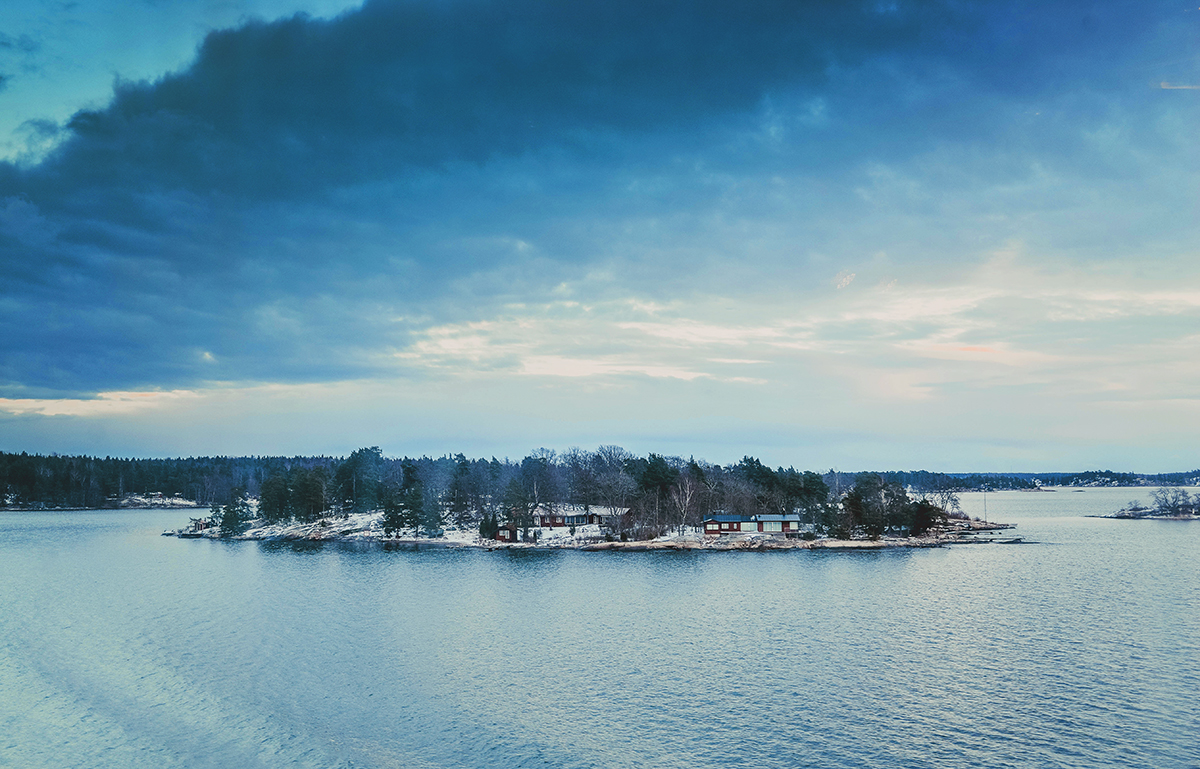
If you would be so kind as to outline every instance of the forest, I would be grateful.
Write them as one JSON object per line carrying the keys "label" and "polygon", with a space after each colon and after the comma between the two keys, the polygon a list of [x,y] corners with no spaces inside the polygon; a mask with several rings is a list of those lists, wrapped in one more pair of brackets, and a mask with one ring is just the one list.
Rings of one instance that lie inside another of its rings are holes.
{"label": "forest", "polygon": [[1062,485],[1138,485],[1167,477],[1097,472],[1074,474],[949,474],[920,471],[868,473],[817,472],[767,466],[751,455],[724,467],[700,460],[656,454],[638,455],[609,444],[594,451],[575,448],[559,453],[542,447],[519,460],[470,458],[460,454],[437,457],[385,457],[378,447],[361,448],[347,456],[272,457],[266,456],[145,459],[0,453],[0,508],[114,508],[130,494],[179,496],[206,506],[226,506],[248,497],[259,499],[259,514],[268,520],[310,520],[370,510],[383,510],[387,527],[430,531],[446,525],[479,527],[486,531],[502,523],[525,526],[538,506],[600,507],[624,512],[620,525],[626,534],[641,536],[684,526],[696,526],[708,514],[798,513],[819,530],[835,533],[877,533],[921,527],[930,510],[916,507],[923,500],[954,515],[957,491],[1036,488],[1044,477]]}
{"label": "forest", "polygon": [[[462,454],[437,458],[386,458],[378,447],[362,448],[345,457],[208,457],[177,459],[128,459],[0,454],[0,505],[25,508],[115,508],[127,494],[179,496],[203,505],[242,510],[239,500],[249,496],[259,500],[259,515],[269,521],[310,520],[370,510],[383,510],[385,527],[433,530],[445,525],[491,528],[506,522],[525,527],[539,506],[567,505],[625,511],[618,521],[624,535],[643,536],[677,527],[698,525],[704,516],[716,512],[743,514],[797,512],[813,523],[836,528],[841,507],[832,505],[853,491],[859,476],[831,471],[823,474],[781,467],[772,469],[751,456],[727,466],[651,453],[642,457],[611,444],[593,451],[573,449],[560,453],[540,448],[520,460],[468,458]],[[906,491],[896,479],[868,473],[896,504],[909,503]],[[922,492],[947,492],[953,487],[950,478],[928,477]]]}

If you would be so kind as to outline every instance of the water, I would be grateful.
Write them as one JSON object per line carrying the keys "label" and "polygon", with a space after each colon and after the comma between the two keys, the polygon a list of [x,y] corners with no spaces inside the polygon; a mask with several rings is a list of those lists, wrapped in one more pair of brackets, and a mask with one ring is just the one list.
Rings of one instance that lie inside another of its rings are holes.
{"label": "water", "polygon": [[[1019,523],[1018,533],[1038,544],[969,546],[897,552],[641,553],[386,551],[377,547],[317,547],[179,540],[157,536],[162,529],[187,522],[183,511],[0,513],[0,766],[29,767],[1154,767],[1200,767],[1200,606],[1197,599],[1200,523],[1097,520],[1082,515],[1111,512],[1145,491],[1103,490],[987,494],[988,518]],[[982,495],[965,495],[964,508],[981,515]]]}

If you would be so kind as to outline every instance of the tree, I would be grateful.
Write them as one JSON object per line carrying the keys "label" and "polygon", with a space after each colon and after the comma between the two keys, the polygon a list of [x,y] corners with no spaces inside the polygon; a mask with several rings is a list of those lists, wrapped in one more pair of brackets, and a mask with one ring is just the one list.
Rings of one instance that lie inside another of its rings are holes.
{"label": "tree", "polygon": [[[217,524],[222,538],[227,538],[241,534],[246,530],[251,519],[249,505],[244,493],[240,488],[234,491],[234,497],[230,502],[219,509],[219,515],[215,515],[218,519]],[[214,514],[218,514],[218,508],[214,503],[213,510]]]}
{"label": "tree", "polygon": [[1193,511],[1195,504],[1186,490],[1179,488],[1170,489],[1160,488],[1152,492],[1151,497],[1155,504],[1155,515],[1177,517]]}
{"label": "tree", "polygon": [[383,513],[381,523],[385,537],[395,537],[406,524],[400,488],[394,484],[385,484],[380,491]]}
{"label": "tree", "polygon": [[421,511],[421,518],[420,525],[425,531],[427,536],[440,536],[442,532],[442,528],[444,524],[444,518],[441,506],[435,500],[429,499],[426,495]]}
{"label": "tree", "polygon": [[455,465],[447,491],[447,497],[449,512],[455,525],[466,526],[471,522],[473,504],[475,496],[471,465],[464,455],[460,453],[454,457]]}
{"label": "tree", "polygon": [[563,462],[565,466],[568,498],[573,503],[582,505],[585,510],[599,503],[599,481],[593,455],[578,448],[572,448],[563,455]]}
{"label": "tree", "polygon": [[420,477],[415,462],[407,458],[402,461],[403,479],[398,495],[397,508],[395,512],[395,521],[403,527],[412,529],[415,536],[419,537],[422,528],[430,529],[435,527],[440,520],[440,512],[435,504],[428,500],[424,483]]}
{"label": "tree", "polygon": [[771,495],[776,491],[778,484],[778,479],[774,471],[763,465],[756,457],[744,456],[743,460],[736,466],[735,470],[754,486],[757,488],[757,493],[760,503],[765,503],[767,496]]}
{"label": "tree", "polygon": [[508,521],[520,529],[524,538],[528,536],[533,523],[533,511],[538,507],[536,497],[527,489],[519,477],[513,477],[505,488],[503,499],[503,506]]}
{"label": "tree", "polygon": [[378,447],[356,449],[338,468],[335,476],[339,492],[339,499],[349,503],[350,509],[357,513],[366,512],[377,508],[382,461],[382,453]]}
{"label": "tree", "polygon": [[613,533],[619,533],[623,526],[623,517],[615,514],[629,507],[629,500],[637,491],[638,485],[629,471],[634,459],[631,453],[616,445],[602,445],[592,456],[593,472],[596,478],[596,493],[600,504],[609,508],[614,515],[608,519],[609,526],[614,529]]}
{"label": "tree", "polygon": [[495,539],[500,527],[499,521],[495,515],[489,513],[484,515],[481,519],[479,527],[480,537],[483,539]]}
{"label": "tree", "polygon": [[309,522],[317,520],[328,507],[328,487],[329,483],[327,470],[324,466],[319,465],[310,469],[297,468],[293,482],[294,495],[293,500],[293,514],[302,521]]}
{"label": "tree", "polygon": [[697,500],[703,487],[696,479],[693,474],[685,470],[679,474],[675,483],[670,489],[669,497],[673,514],[673,524],[682,534],[685,527],[690,524],[695,525]]}
{"label": "tree", "polygon": [[857,477],[854,485],[842,501],[842,507],[850,517],[851,531],[876,538],[889,529],[897,530],[908,527],[911,521],[910,516],[909,500],[904,490],[898,483],[885,481],[878,473],[862,473]]}
{"label": "tree", "polygon": [[292,517],[290,489],[286,477],[282,475],[272,475],[261,483],[259,497],[259,513],[267,522],[276,523],[287,520]]}
{"label": "tree", "polygon": [[909,530],[909,536],[921,536],[936,526],[945,524],[948,512],[929,500],[917,500],[911,504],[911,510]]}
{"label": "tree", "polygon": [[777,473],[784,508],[783,512],[801,514],[807,523],[815,524],[829,496],[829,488],[819,474],[810,471],[798,472],[791,467]]}

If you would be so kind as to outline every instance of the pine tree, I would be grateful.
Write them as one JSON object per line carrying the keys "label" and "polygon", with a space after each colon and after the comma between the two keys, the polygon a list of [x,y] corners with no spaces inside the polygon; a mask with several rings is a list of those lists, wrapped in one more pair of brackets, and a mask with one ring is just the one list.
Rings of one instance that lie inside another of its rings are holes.
{"label": "pine tree", "polygon": [[292,517],[291,500],[291,494],[286,477],[282,475],[272,475],[262,482],[259,494],[259,505],[260,513],[265,520],[274,523],[288,520]]}
{"label": "pine tree", "polygon": [[220,536],[226,538],[241,534],[246,530],[251,519],[249,505],[241,489],[235,491],[234,499],[228,504],[224,505],[221,509],[219,522]]}
{"label": "pine tree", "polygon": [[401,494],[400,503],[399,519],[404,527],[413,529],[415,536],[420,537],[420,530],[426,519],[425,506],[425,497],[423,484],[417,479],[409,486],[406,475],[406,483],[407,489]]}
{"label": "pine tree", "polygon": [[382,526],[385,537],[395,537],[405,525],[405,519],[401,493],[394,485],[388,484],[381,491],[383,511]]}
{"label": "pine tree", "polygon": [[442,509],[436,500],[424,499],[421,512],[421,525],[425,530],[427,536],[439,536],[444,522]]}

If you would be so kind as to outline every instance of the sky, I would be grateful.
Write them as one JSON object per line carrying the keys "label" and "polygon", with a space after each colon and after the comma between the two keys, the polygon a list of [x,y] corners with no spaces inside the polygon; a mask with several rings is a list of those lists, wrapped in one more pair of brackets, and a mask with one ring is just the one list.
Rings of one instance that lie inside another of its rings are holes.
{"label": "sky", "polygon": [[363,4],[330,0],[15,0],[0,7],[0,451],[128,456],[344,454],[377,445],[388,455],[522,456],[535,448],[609,445],[728,463],[750,454],[775,467],[1017,472],[1086,470],[1179,471],[1200,467],[1200,10],[1195,2],[715,0],[369,0]]}

